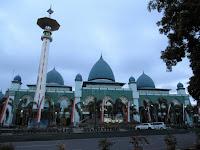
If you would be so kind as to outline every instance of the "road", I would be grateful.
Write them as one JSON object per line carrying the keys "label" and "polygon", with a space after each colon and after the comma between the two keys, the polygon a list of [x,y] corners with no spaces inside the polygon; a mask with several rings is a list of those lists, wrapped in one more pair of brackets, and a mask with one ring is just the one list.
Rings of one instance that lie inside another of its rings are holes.
{"label": "road", "polygon": [[[66,145],[66,150],[98,150],[98,141],[102,138],[95,138],[91,139],[82,139],[66,140],[62,140],[61,142]],[[20,142],[15,142],[12,144],[16,146],[16,150],[55,150],[57,149],[56,144],[58,141],[54,140],[56,141],[40,141]],[[149,146],[148,144],[144,144],[142,145],[144,150],[166,150],[166,145],[164,141],[164,136],[166,135],[153,135],[151,136],[147,136],[150,142]],[[196,138],[195,134],[176,134],[175,137],[177,138],[177,142],[176,149],[188,149],[194,147],[194,142]],[[112,138],[108,138],[108,140],[113,141],[116,143],[111,147],[111,150],[133,150],[133,146],[130,142],[130,137],[116,137]]]}

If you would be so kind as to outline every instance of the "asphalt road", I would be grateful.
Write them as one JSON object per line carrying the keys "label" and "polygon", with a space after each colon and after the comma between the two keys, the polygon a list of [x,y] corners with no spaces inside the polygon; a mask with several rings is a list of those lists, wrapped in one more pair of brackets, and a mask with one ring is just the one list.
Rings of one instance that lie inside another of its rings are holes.
{"label": "asphalt road", "polygon": [[[98,141],[102,138],[95,138],[91,139],[82,139],[66,140],[62,140],[61,142],[66,145],[66,150],[98,150]],[[42,141],[22,142],[17,142],[11,143],[16,146],[16,150],[57,150],[56,144],[58,141],[54,140],[56,141]],[[153,135],[151,136],[147,136],[150,142],[149,146],[148,144],[143,144],[142,146],[144,150],[166,150],[166,145],[164,141],[164,136],[166,135]],[[194,142],[196,138],[195,134],[176,134],[175,137],[177,138],[177,142],[176,149],[186,149],[193,148],[194,146]],[[108,140],[113,141],[116,143],[111,147],[111,150],[133,150],[133,146],[130,142],[130,137],[116,137],[112,138],[108,138]],[[5,143],[3,144],[7,144],[9,143]]]}

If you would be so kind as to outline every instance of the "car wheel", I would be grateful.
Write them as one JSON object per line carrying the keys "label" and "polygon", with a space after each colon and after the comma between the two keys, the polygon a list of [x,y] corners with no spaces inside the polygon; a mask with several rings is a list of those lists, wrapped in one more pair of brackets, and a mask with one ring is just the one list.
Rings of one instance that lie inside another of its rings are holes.
{"label": "car wheel", "polygon": [[162,126],[160,129],[161,130],[163,130]]}
{"label": "car wheel", "polygon": [[138,131],[140,131],[140,128],[137,128]]}
{"label": "car wheel", "polygon": [[152,128],[150,127],[147,129],[152,130]]}

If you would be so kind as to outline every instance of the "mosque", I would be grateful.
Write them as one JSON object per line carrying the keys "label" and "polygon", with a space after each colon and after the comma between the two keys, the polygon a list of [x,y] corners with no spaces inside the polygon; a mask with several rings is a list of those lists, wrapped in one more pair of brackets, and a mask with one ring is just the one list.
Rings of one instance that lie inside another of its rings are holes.
{"label": "mosque", "polygon": [[[46,109],[53,111],[53,115],[55,112],[56,119],[53,118],[53,122],[60,117],[70,120],[71,115],[69,111],[64,111],[73,104],[73,109],[76,103],[76,109],[72,112],[75,112],[73,116],[73,122],[77,124],[92,116],[88,106],[93,102],[102,101],[99,105],[101,105],[101,109],[95,107],[95,111],[99,111],[104,110],[102,114],[103,118],[100,122],[124,122],[128,118],[127,122],[132,121],[139,122],[162,121],[166,122],[166,117],[168,122],[173,124],[173,120],[180,120],[176,123],[181,123],[187,119],[188,122],[192,121],[187,114],[184,117],[184,107],[190,104],[189,95],[186,93],[182,83],[178,83],[177,88],[177,94],[170,94],[170,89],[165,89],[157,88],[150,76],[143,72],[137,80],[131,76],[128,81],[128,88],[124,88],[125,83],[115,81],[114,73],[108,63],[104,60],[101,55],[99,59],[90,70],[87,81],[83,81],[81,74],[77,74],[75,78],[75,87],[73,88],[69,85],[65,85],[62,75],[55,68],[47,73],[49,46],[52,41],[52,31],[58,30],[60,26],[58,22],[50,17],[53,11],[52,12],[51,6],[48,11],[49,17],[39,18],[37,22],[38,26],[43,29],[43,34],[41,37],[42,43],[42,49],[37,81],[37,84],[27,84],[28,89],[21,89],[22,79],[18,74],[11,82],[11,87],[6,91],[5,95],[0,91],[0,100],[9,95],[11,105],[7,106],[6,114],[4,119],[3,124],[8,126],[15,123],[17,112],[19,117],[23,118],[28,112],[24,112],[22,108],[26,108],[31,102],[36,103],[31,107],[31,110],[38,110],[38,112],[44,111]],[[120,101],[122,111],[115,113],[115,117],[109,113],[107,109],[112,107],[112,113],[114,109],[113,105]],[[41,113],[38,113],[36,122],[39,124]],[[134,110],[138,113],[130,113],[129,109]],[[58,105],[59,109],[54,109],[54,105]],[[25,102],[21,106],[21,102],[26,100]],[[168,111],[170,105],[172,111]],[[0,103],[1,108],[4,103]],[[170,114],[165,114],[169,112],[174,112]],[[19,109],[21,109],[21,114],[19,110]]]}
{"label": "mosque", "polygon": [[[167,104],[172,103],[175,105],[184,106],[190,104],[189,95],[186,93],[182,83],[179,82],[177,85],[177,94],[170,94],[170,89],[163,89],[157,88],[154,82],[148,75],[143,72],[140,77],[136,80],[131,76],[128,83],[129,88],[122,88],[126,84],[119,82],[115,81],[115,77],[113,72],[111,68],[105,60],[101,56],[91,69],[87,81],[83,81],[81,74],[77,74],[75,78],[75,87],[73,92],[72,87],[73,86],[65,85],[62,75],[55,68],[47,73],[45,100],[51,101],[52,104],[58,104],[61,109],[60,115],[64,109],[68,107],[73,99],[75,98],[86,106],[96,98],[98,100],[104,100],[105,107],[111,105],[110,101],[112,101],[114,104],[118,98],[126,105],[129,99],[130,101],[130,107],[134,107],[138,112],[138,114],[134,115],[134,120],[138,122],[146,122],[146,118],[142,115],[141,107],[146,108],[145,103],[146,101],[146,104],[150,102],[151,106],[156,103],[159,104],[159,99],[165,99],[167,102]],[[28,100],[26,106],[30,102],[34,102],[34,96],[36,88],[36,85],[30,84],[27,85],[28,89],[21,89],[22,79],[18,74],[11,82],[11,87],[6,91],[6,95],[10,94],[10,98],[14,101],[16,108],[20,101],[26,99]],[[8,125],[12,123],[13,115],[13,111],[9,105],[8,107],[10,112],[9,118],[4,123]],[[86,118],[89,114],[89,110],[81,108],[81,114],[82,118]],[[112,121],[105,112],[104,122],[108,122]],[[80,122],[80,116],[76,111],[76,118],[76,122]],[[118,115],[114,121],[125,121]],[[44,102],[44,109],[49,107],[48,103]],[[66,118],[70,118],[69,112],[65,112],[66,114]],[[1,100],[4,96],[1,91],[0,96]],[[166,112],[162,114],[166,116]],[[190,121],[187,115],[187,120]]]}

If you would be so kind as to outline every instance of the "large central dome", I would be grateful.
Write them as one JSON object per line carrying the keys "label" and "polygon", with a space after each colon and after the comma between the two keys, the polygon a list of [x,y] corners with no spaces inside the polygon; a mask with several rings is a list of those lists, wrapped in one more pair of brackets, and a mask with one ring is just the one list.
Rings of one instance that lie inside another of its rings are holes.
{"label": "large central dome", "polygon": [[147,75],[143,72],[143,73],[137,80],[137,88],[140,89],[155,89],[155,85],[153,80]]}
{"label": "large central dome", "polygon": [[55,67],[53,70],[47,73],[47,76],[46,83],[51,84],[57,84],[64,85],[64,81],[60,73],[55,70]]}
{"label": "large central dome", "polygon": [[104,79],[111,80],[115,82],[115,78],[111,68],[110,67],[103,59],[102,56],[100,58],[95,64],[92,68],[89,74],[88,81],[91,81],[97,79]]}

